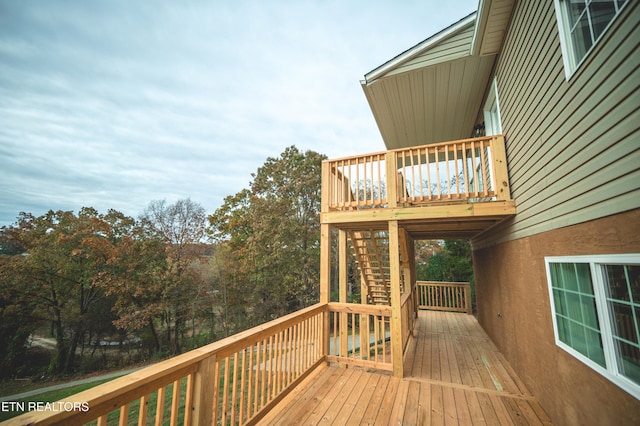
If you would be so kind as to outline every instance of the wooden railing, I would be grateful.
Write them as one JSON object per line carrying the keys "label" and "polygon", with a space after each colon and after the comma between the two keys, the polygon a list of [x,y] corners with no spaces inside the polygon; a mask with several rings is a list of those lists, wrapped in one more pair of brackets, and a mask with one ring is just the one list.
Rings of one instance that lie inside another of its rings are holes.
{"label": "wooden railing", "polygon": [[472,314],[471,290],[469,282],[447,282],[417,281],[418,291],[418,307],[421,309],[461,312]]}
{"label": "wooden railing", "polygon": [[223,424],[241,425],[257,420],[273,405],[326,358],[323,346],[324,324],[327,305],[318,304],[214,343],[178,356],[62,400],[65,407],[78,407],[78,410],[32,411],[11,420],[11,424],[76,425],[94,421],[99,425],[116,424],[120,425],[153,423],[157,425],[168,424],[200,425]]}
{"label": "wooden railing", "polygon": [[416,296],[414,292],[408,292],[402,296],[401,307],[401,321],[403,354],[409,341],[409,338],[413,335],[413,331],[415,322],[415,303],[414,301]]}
{"label": "wooden railing", "polygon": [[330,330],[329,334],[330,338],[328,361],[352,365],[362,366],[391,371],[393,367],[390,336],[391,328],[391,308],[387,306],[366,305],[342,303],[330,303],[328,307]]}
{"label": "wooden railing", "polygon": [[503,135],[499,135],[407,148],[326,161],[323,174],[323,200],[323,209],[342,210],[418,205],[446,201],[482,201],[510,199],[510,195]]}

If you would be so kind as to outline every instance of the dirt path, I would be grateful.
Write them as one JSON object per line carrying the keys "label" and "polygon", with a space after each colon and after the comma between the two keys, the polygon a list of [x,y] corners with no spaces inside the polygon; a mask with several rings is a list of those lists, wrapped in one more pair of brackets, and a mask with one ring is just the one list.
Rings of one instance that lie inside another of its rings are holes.
{"label": "dirt path", "polygon": [[16,401],[50,391],[64,389],[66,388],[112,378],[123,376],[146,367],[145,366],[122,370],[86,378],[58,384],[29,391],[18,394],[3,396],[0,397],[0,402],[7,401]]}

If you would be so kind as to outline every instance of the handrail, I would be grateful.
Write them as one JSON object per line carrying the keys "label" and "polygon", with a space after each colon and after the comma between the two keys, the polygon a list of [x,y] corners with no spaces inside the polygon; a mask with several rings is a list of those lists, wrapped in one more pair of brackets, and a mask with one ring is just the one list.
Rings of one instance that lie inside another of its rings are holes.
{"label": "handrail", "polygon": [[323,180],[327,181],[323,187],[323,210],[349,210],[367,208],[382,208],[400,206],[422,205],[435,202],[509,200],[510,196],[503,135],[496,135],[392,150],[380,153],[373,153],[325,161]]}
{"label": "handrail", "polygon": [[466,282],[448,282],[426,281],[417,281],[418,293],[418,307],[422,309],[461,312],[472,314],[471,290],[470,283]]}
{"label": "handrail", "polygon": [[[24,425],[83,424],[97,419],[97,425],[105,425],[115,417],[120,425],[128,425],[137,410],[137,424],[147,424],[147,417],[155,416],[156,424],[162,424],[165,417],[175,424],[181,416],[185,425],[217,424],[244,424],[257,420],[291,388],[325,360],[322,342],[324,316],[327,309],[327,304],[317,304],[213,343],[161,362],[64,399],[59,403],[79,410],[31,411],[10,420],[8,424]],[[168,411],[164,405],[171,405]]]}

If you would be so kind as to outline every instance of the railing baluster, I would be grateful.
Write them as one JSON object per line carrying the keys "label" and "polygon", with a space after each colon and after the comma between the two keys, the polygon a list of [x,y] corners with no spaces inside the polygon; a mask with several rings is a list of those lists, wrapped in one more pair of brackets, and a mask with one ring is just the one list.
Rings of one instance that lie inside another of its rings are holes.
{"label": "railing baluster", "polygon": [[163,426],[164,412],[165,393],[166,389],[163,385],[163,387],[159,388],[157,392],[156,416],[155,423],[156,426]]}
{"label": "railing baluster", "polygon": [[177,426],[178,417],[179,411],[179,407],[180,385],[180,378],[179,380],[174,381],[173,385],[172,400],[170,418],[170,426]]}
{"label": "railing baluster", "polygon": [[127,403],[120,408],[119,421],[119,425],[122,426],[127,426],[128,424],[128,420],[130,405]]}
{"label": "railing baluster", "polygon": [[[147,423],[148,407],[149,395],[145,395],[140,398],[138,421],[139,426],[140,425],[146,425]],[[186,407],[190,407],[191,403],[191,401],[190,400],[188,406]],[[187,424],[186,421],[185,419],[185,424]],[[191,410],[187,411],[191,412]]]}
{"label": "railing baluster", "polygon": [[481,141],[480,158],[480,167],[481,169],[483,194],[484,196],[488,196],[487,174],[486,173],[486,157],[485,153],[486,141]]}
{"label": "railing baluster", "polygon": [[[418,187],[418,192],[420,200],[421,201],[425,200],[424,199],[424,187],[423,189],[424,184],[422,172],[423,167],[422,160],[422,153],[423,149],[419,148],[417,153],[418,163],[418,180],[419,178]],[[428,160],[428,159],[425,154],[425,158]]]}

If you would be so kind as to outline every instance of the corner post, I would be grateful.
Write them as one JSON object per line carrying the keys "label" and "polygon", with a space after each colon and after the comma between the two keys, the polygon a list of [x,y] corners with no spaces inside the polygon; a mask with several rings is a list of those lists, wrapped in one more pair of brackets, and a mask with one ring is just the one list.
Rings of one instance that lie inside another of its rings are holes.
{"label": "corner post", "polygon": [[214,398],[215,380],[215,367],[217,358],[216,355],[206,358],[199,362],[198,369],[194,376],[194,385],[192,390],[193,394],[191,407],[185,407],[193,412],[193,426],[211,425],[213,421]]}
{"label": "corner post", "polygon": [[497,200],[510,200],[511,198],[508,173],[506,151],[504,136],[502,134],[492,137],[490,144],[493,157],[493,166],[495,190]]}
{"label": "corner post", "polygon": [[404,374],[403,367],[403,348],[402,325],[400,278],[401,268],[400,270],[399,239],[399,228],[397,219],[388,222],[389,234],[389,250],[390,270],[391,292],[391,305],[392,309],[391,322],[391,346],[393,369],[393,376],[402,378]]}
{"label": "corner post", "polygon": [[396,153],[393,151],[388,151],[385,156],[386,178],[387,203],[389,208],[394,208],[398,206],[398,179]]}
{"label": "corner post", "polygon": [[328,309],[328,304],[330,300],[331,262],[330,264],[331,254],[331,225],[323,223],[321,223],[320,248],[320,296],[319,294],[320,303],[325,305],[325,309],[322,318],[322,333],[320,345],[321,355],[325,357],[329,355],[330,345],[329,341],[330,327],[330,313]]}

